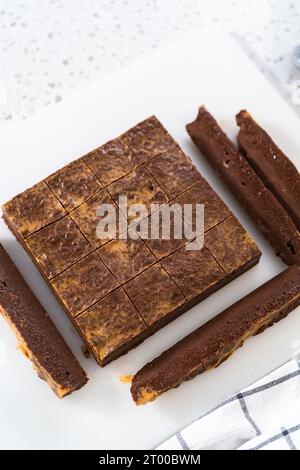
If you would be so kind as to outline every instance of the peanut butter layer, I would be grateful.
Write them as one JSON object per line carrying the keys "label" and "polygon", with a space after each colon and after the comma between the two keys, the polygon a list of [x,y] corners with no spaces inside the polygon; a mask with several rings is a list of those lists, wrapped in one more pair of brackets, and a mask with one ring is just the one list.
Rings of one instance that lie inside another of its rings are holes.
{"label": "peanut butter layer", "polygon": [[274,195],[265,185],[262,180],[249,163],[244,155],[239,151],[222,130],[214,118],[205,108],[201,107],[195,121],[187,125],[187,131],[199,149],[212,165],[218,174],[225,182],[247,212],[263,235],[270,243],[276,254],[288,265],[300,264],[300,234],[291,217]]}
{"label": "peanut butter layer", "polygon": [[300,304],[300,267],[293,266],[252,292],[180,341],[151,362],[146,365],[134,376],[131,387],[132,397],[136,404],[145,404],[172,388],[176,388],[182,383],[205,371],[210,368],[215,367],[228,358],[248,337],[261,332],[267,327],[286,316]]}
{"label": "peanut butter layer", "polygon": [[204,237],[204,244],[215,258],[227,274],[229,274],[254,258],[260,255],[255,243],[248,233],[239,223],[233,215],[223,222],[207,232]]}
{"label": "peanut butter layer", "polygon": [[[180,196],[176,198],[173,202],[182,206],[183,208],[184,204],[192,204],[192,229],[194,232],[198,232],[196,224],[196,212],[197,204],[201,204],[204,205],[204,225],[202,233],[207,231],[218,224],[223,221],[231,215],[231,212],[226,205],[218,195],[211,187],[203,177],[198,184],[185,192]],[[191,222],[185,217],[186,222]]]}
{"label": "peanut butter layer", "polygon": [[108,185],[118,179],[129,173],[140,164],[140,163],[137,157],[121,139],[121,137],[108,142],[104,145],[86,155],[84,159],[93,172],[99,179],[104,186]]}
{"label": "peanut butter layer", "polygon": [[140,314],[148,326],[153,324],[165,316],[170,314],[184,304],[186,301],[182,294],[174,282],[162,268],[160,265],[155,265],[127,283],[124,287],[130,298]]}
{"label": "peanut butter layer", "polygon": [[270,189],[289,214],[300,232],[300,176],[299,172],[295,166],[289,159],[278,147],[271,138],[256,122],[247,111],[241,111],[237,116],[237,123],[240,128],[238,136],[239,145],[249,162],[256,172],[261,178],[266,186]]}
{"label": "peanut butter layer", "polygon": [[120,238],[113,240],[102,247],[97,252],[102,260],[120,283],[124,283],[137,275],[146,269],[146,268],[155,263],[156,259],[144,243],[138,236],[136,240],[129,237],[126,239],[120,239]]}
{"label": "peanut butter layer", "polygon": [[83,203],[101,189],[101,185],[95,176],[85,163],[83,159],[79,159],[73,162],[72,162],[46,179],[46,182],[57,198],[68,211],[70,211]]}
{"label": "peanut butter layer", "polygon": [[65,215],[66,211],[44,182],[41,182],[17,196],[2,206],[3,214],[5,218],[20,235],[25,238],[49,224],[59,219]]}
{"label": "peanut butter layer", "polygon": [[37,262],[40,268],[46,277],[51,278],[57,275],[81,259],[92,250],[91,246],[70,218],[67,216],[34,234],[28,237],[25,242],[27,247]]}
{"label": "peanut butter layer", "polygon": [[[133,171],[133,172],[108,186],[108,191],[116,203],[119,204],[119,196],[127,196],[128,207],[134,204],[140,204],[146,207],[146,208],[150,213],[151,203],[162,204],[168,201],[167,197],[150,173],[146,168],[143,167]],[[127,217],[131,220],[135,217],[133,213]]]}
{"label": "peanut butter layer", "polygon": [[92,351],[99,364],[103,366],[113,356],[117,356],[122,353],[122,349],[130,342],[137,340],[146,328],[146,324],[136,310],[123,289],[119,288],[110,294],[83,313],[76,318],[76,322],[92,349]]}
{"label": "peanut butter layer", "polygon": [[226,277],[226,273],[220,266],[206,248],[203,245],[203,248],[198,250],[187,250],[185,246],[177,252],[160,262],[188,300],[191,300],[196,297],[207,292]]}
{"label": "peanut butter layer", "polygon": [[118,286],[118,283],[96,253],[92,253],[53,279],[51,283],[67,310],[75,317],[81,312],[86,309],[106,295]]}
{"label": "peanut butter layer", "polygon": [[155,116],[151,116],[151,117],[143,121],[125,133],[122,138],[138,157],[138,158],[141,163],[146,162],[155,157],[172,149],[177,144]]}
{"label": "peanut butter layer", "polygon": [[17,337],[21,351],[32,361],[34,368],[40,377],[46,380],[51,389],[61,398],[80,388],[87,383],[87,377],[61,335],[52,322],[50,318],[29,287],[1,245],[0,246],[0,312],[8,322]]}
{"label": "peanut butter layer", "polygon": [[148,170],[150,171],[166,194],[172,199],[188,189],[196,183],[196,182],[201,180],[201,176],[190,160],[179,148],[176,148],[152,160],[147,166]]}
{"label": "peanut butter layer", "polygon": [[[124,216],[120,214],[116,205],[105,189],[103,189],[84,204],[78,208],[71,212],[70,216],[87,239],[94,248],[98,248],[117,236],[119,233],[119,223],[121,222],[126,227],[127,222]],[[108,205],[111,210],[113,211],[111,221],[114,230],[110,231],[108,225],[103,238],[97,231],[97,227],[100,221],[104,219],[109,214],[104,210],[100,215],[99,209],[105,205]]]}

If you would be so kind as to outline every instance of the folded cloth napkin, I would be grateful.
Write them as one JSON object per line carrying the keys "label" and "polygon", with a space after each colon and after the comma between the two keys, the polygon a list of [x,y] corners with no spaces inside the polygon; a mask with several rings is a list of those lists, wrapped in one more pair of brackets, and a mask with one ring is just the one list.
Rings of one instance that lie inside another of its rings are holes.
{"label": "folded cloth napkin", "polygon": [[162,450],[225,450],[266,449],[300,450],[300,359],[293,359],[247,388],[232,396],[179,432],[161,444],[157,449]]}

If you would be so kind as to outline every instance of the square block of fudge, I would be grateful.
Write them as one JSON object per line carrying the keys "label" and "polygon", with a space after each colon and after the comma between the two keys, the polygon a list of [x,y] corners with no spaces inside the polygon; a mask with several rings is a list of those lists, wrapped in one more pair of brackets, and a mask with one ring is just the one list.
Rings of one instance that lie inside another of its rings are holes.
{"label": "square block of fudge", "polygon": [[188,157],[182,152],[180,148],[174,148],[174,149],[156,158],[149,163],[147,167],[158,183],[171,200],[194,185],[197,181],[201,180],[201,176]]}
{"label": "square block of fudge", "polygon": [[25,242],[27,247],[39,265],[41,270],[48,278],[52,278],[71,266],[88,254],[92,250],[91,246],[68,215],[58,221],[29,236]]}
{"label": "square block of fudge", "polygon": [[[210,186],[204,178],[201,178],[198,184],[185,192],[180,196],[174,200],[174,203],[180,204],[182,211],[185,204],[192,204],[192,221],[185,219],[187,223],[191,224],[193,231],[199,235],[215,226],[230,216],[231,212],[224,202]],[[196,204],[204,204],[204,226],[201,231],[197,230],[196,217]]]}
{"label": "square block of fudge", "polygon": [[107,185],[131,172],[136,167],[140,164],[138,158],[120,138],[117,138],[108,142],[104,145],[86,155],[84,159],[88,166],[99,179],[104,187]]}
{"label": "square block of fudge", "polygon": [[164,259],[161,263],[165,269],[176,283],[188,300],[190,300],[204,293],[213,287],[217,283],[224,279],[226,275],[225,271],[220,266],[206,248],[203,245],[202,249],[196,250],[187,250],[185,246],[175,253]]}
{"label": "square block of fudge", "polygon": [[169,314],[173,312],[185,303],[186,301],[181,292],[174,282],[162,267],[158,264],[145,271],[132,280],[127,283],[124,287],[130,298],[140,314],[149,327],[157,321],[162,319]]}
{"label": "square block of fudge", "polygon": [[51,283],[65,307],[70,313],[74,317],[95,303],[114,289],[118,287],[118,283],[96,253],[92,253],[59,275],[52,279]]}
{"label": "square block of fudge", "polygon": [[111,293],[84,312],[75,319],[77,325],[83,334],[91,348],[97,361],[102,365],[111,357],[120,355],[119,349],[127,345],[141,334],[146,328],[146,324],[136,310],[123,289],[119,288]]}
{"label": "square block of fudge", "polygon": [[148,249],[143,240],[138,237],[135,239],[130,238],[130,237],[134,230],[130,230],[127,236],[127,239],[118,238],[109,242],[97,251],[100,257],[116,278],[121,284],[131,279],[156,262],[155,258],[149,249]]}
{"label": "square block of fudge", "polygon": [[125,133],[122,137],[124,141],[134,152],[142,163],[146,162],[151,159],[161,154],[170,150],[177,145],[175,141],[155,116],[151,116],[151,117],[143,121]]}
{"label": "square block of fudge", "polygon": [[177,210],[175,206],[173,209],[170,205],[163,205],[160,210],[154,213],[146,219],[137,224],[136,228],[140,233],[146,244],[155,256],[157,260],[159,260],[174,252],[189,242],[191,238],[187,238],[188,233],[185,230],[185,223],[181,215]]}
{"label": "square block of fudge", "polygon": [[67,212],[44,182],[40,182],[9,201],[2,207],[4,217],[10,227],[15,231],[25,238],[49,224],[63,217]]}
{"label": "square block of fudge", "polygon": [[207,232],[204,237],[204,244],[222,267],[228,275],[229,274],[253,259],[260,256],[260,252],[255,243],[248,233],[240,224],[235,217],[231,216],[223,222]]}
{"label": "square block of fudge", "polygon": [[[146,168],[141,167],[135,170],[128,175],[122,178],[108,186],[108,190],[113,199],[118,205],[120,196],[127,196],[128,207],[134,204],[143,204],[150,214],[150,207],[152,203],[161,204],[165,203],[168,201],[167,197],[155,180]],[[130,214],[128,219],[131,219]]]}
{"label": "square block of fudge", "polygon": [[79,206],[100,190],[102,186],[95,176],[85,163],[83,159],[79,159],[70,163],[47,178],[46,182],[57,198],[68,211],[70,211]]}
{"label": "square block of fudge", "polygon": [[[127,221],[122,214],[119,217],[119,209],[105,189],[103,189],[80,207],[71,212],[70,216],[94,248],[97,248],[101,246],[117,236],[119,232],[119,223],[121,218],[126,229]],[[102,204],[110,204],[112,209],[114,209],[116,218],[114,222],[112,218],[112,223],[116,228],[116,232],[108,233],[105,238],[100,238],[97,232],[97,226],[101,219],[100,215],[97,215],[97,211]]]}

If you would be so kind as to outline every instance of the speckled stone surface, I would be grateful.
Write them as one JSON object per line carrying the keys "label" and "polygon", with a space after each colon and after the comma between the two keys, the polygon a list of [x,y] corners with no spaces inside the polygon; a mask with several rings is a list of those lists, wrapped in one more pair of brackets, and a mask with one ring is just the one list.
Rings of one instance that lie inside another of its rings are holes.
{"label": "speckled stone surface", "polygon": [[91,0],[87,2],[76,0],[46,0],[42,2],[35,0],[2,0],[0,6],[0,129],[25,118],[65,98],[161,48],[167,47],[180,37],[212,23],[234,34],[250,56],[291,103],[291,95],[294,91],[295,81],[300,79],[300,71],[295,68],[293,61],[293,50],[300,42],[300,0],[253,0],[249,3],[242,0],[140,0],[136,2],[128,0]]}

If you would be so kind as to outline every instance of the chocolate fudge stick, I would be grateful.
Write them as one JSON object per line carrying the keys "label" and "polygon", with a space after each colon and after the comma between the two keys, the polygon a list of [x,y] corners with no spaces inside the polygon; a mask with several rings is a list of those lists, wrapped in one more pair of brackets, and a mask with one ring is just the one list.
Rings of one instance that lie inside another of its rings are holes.
{"label": "chocolate fudge stick", "polygon": [[201,107],[195,121],[187,126],[187,132],[203,154],[213,166],[219,175],[229,187],[263,235],[271,244],[275,252],[287,265],[300,264],[300,235],[294,223],[286,211],[269,189],[268,189],[244,156],[240,153],[222,130],[215,120],[205,108]]}
{"label": "chocolate fudge stick", "polygon": [[300,267],[292,266],[228,308],[224,311],[183,339],[142,368],[133,378],[131,389],[133,400],[139,405],[152,401],[158,396],[172,388],[176,388],[182,383],[211,368],[216,367],[228,358],[236,349],[240,347],[247,338],[260,332],[286,316],[300,304]]}
{"label": "chocolate fudge stick", "polygon": [[299,231],[300,229],[300,175],[297,169],[289,159],[277,146],[270,137],[255,121],[248,112],[243,110],[236,117],[239,128],[238,140],[240,148],[244,153],[248,161],[262,179],[264,183],[273,193],[289,214]]}
{"label": "chocolate fudge stick", "polygon": [[32,363],[40,378],[44,379],[55,393],[61,398],[80,388],[87,383],[87,377],[61,335],[42,306],[39,302],[2,246],[0,244],[0,312],[10,325],[19,342],[19,348]]}

